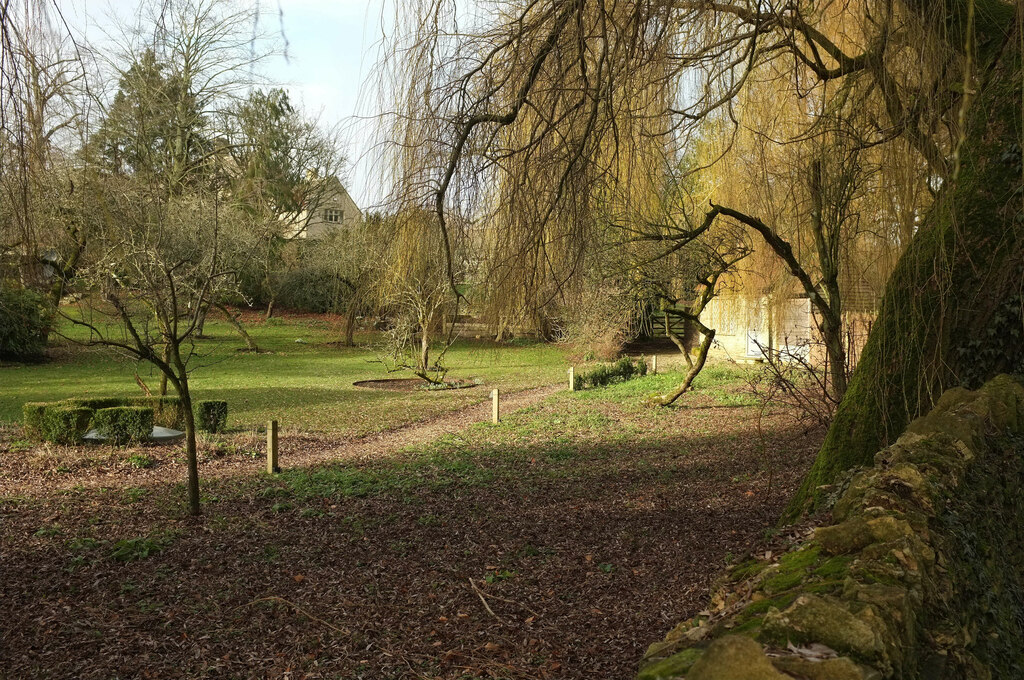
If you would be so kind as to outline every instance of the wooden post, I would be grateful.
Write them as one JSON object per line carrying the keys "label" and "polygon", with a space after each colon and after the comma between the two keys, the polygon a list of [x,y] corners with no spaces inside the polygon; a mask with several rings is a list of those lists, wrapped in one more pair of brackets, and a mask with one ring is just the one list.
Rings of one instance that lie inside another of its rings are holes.
{"label": "wooden post", "polygon": [[651,370],[652,374],[657,374],[657,356],[655,353],[653,356],[652,354],[652,359]]}
{"label": "wooden post", "polygon": [[569,391],[575,391],[574,367],[568,367],[568,375]]}
{"label": "wooden post", "polygon": [[495,389],[491,391],[492,401],[492,420],[493,424],[499,424],[500,420],[499,401],[499,389]]}
{"label": "wooden post", "polygon": [[281,472],[279,464],[278,429],[278,422],[275,420],[268,421],[267,432],[267,474],[273,474]]}

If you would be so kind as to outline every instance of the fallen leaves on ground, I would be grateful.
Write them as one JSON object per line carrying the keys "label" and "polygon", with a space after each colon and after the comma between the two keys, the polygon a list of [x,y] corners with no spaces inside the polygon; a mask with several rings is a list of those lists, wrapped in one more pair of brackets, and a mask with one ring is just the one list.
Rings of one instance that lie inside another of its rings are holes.
{"label": "fallen leaves on ground", "polygon": [[[455,446],[466,454],[405,484],[355,495],[280,496],[281,482],[243,471],[243,459],[204,479],[204,517],[193,519],[182,514],[182,466],[171,457],[150,469],[110,474],[106,468],[77,470],[75,486],[8,478],[0,509],[4,615],[0,625],[9,677],[133,677],[446,678],[632,678],[644,649],[678,621],[707,606],[708,586],[730,558],[765,546],[766,534],[810,461],[821,434],[792,431],[781,416],[760,423],[770,440],[757,442],[750,409],[703,404],[691,394],[690,407],[648,415],[611,403],[545,402],[547,409],[599,411],[606,424],[572,433],[523,426],[495,444],[501,429],[464,431]],[[383,450],[347,464],[383,471],[396,450]],[[144,547],[125,562],[110,557],[117,540]],[[332,456],[344,458],[345,446],[317,439]],[[764,450],[773,452],[770,494]],[[489,473],[473,477],[464,466]],[[330,457],[309,452],[311,462]]]}

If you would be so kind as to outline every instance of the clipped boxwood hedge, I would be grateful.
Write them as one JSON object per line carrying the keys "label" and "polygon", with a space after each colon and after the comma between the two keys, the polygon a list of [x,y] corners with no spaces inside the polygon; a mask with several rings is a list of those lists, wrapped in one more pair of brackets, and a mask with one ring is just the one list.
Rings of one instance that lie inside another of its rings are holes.
{"label": "clipped boxwood hedge", "polygon": [[228,409],[227,402],[218,400],[203,400],[196,403],[196,419],[198,428],[206,432],[214,433],[223,432],[226,428]]}
{"label": "clipped boxwood hedge", "polygon": [[184,430],[184,412],[179,398],[175,396],[151,396],[149,397],[135,397],[127,399],[123,405],[149,407],[154,410],[154,424],[163,427],[179,430]]}
{"label": "clipped boxwood hedge", "polygon": [[[175,396],[142,396],[138,397],[109,397],[73,398],[55,402],[31,402],[23,404],[22,410],[24,431],[28,437],[60,443],[65,443],[69,441],[80,441],[81,437],[72,432],[68,433],[59,433],[52,427],[48,430],[46,426],[47,414],[50,410],[61,408],[73,408],[86,409],[90,412],[123,407],[139,407],[149,409],[152,413],[152,421],[142,439],[148,438],[152,431],[153,425],[179,430],[184,430],[185,413],[179,398]],[[221,405],[206,408],[213,408],[212,420],[205,421],[200,418],[200,422],[211,422],[216,429],[210,431],[223,431],[226,424],[227,407],[226,402],[208,402]],[[98,423],[94,422],[90,426],[99,429]],[[198,414],[203,413],[202,409],[197,409]]]}
{"label": "clipped boxwood hedge", "polygon": [[127,406],[150,407],[154,412],[154,424],[164,427],[182,430],[184,419],[179,397],[172,396],[143,396],[141,397],[111,398],[85,398],[64,400],[64,403],[98,410],[108,408]]}
{"label": "clipped boxwood hedge", "polygon": [[108,397],[106,398],[71,398],[63,400],[59,402],[51,402],[56,406],[63,405],[81,407],[96,410],[126,405],[126,400],[122,398],[114,398]]}
{"label": "clipped boxwood hedge", "polygon": [[23,404],[22,410],[23,416],[23,423],[26,435],[33,438],[40,439],[43,437],[43,424],[46,410],[55,405],[48,402],[28,402]]}
{"label": "clipped boxwood hedge", "polygon": [[93,417],[93,425],[100,435],[119,445],[138,442],[147,439],[152,432],[154,420],[154,412],[153,407],[123,406],[98,409]]}
{"label": "clipped boxwood hedge", "polygon": [[60,444],[77,444],[81,443],[94,413],[93,409],[69,405],[62,405],[48,408],[43,411],[42,430],[43,436],[49,441]]}

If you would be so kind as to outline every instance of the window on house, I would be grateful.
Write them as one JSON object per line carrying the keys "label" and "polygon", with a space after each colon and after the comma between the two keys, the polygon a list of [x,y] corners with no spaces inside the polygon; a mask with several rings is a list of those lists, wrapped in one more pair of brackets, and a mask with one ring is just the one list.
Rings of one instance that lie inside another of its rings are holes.
{"label": "window on house", "polygon": [[344,211],[341,209],[328,208],[323,211],[323,221],[330,223],[341,223],[344,219]]}

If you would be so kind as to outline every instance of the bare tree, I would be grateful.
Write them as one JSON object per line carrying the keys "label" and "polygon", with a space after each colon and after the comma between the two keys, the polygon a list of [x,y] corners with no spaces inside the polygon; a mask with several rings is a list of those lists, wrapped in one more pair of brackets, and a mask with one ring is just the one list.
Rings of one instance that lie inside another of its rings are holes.
{"label": "bare tree", "polygon": [[0,212],[4,213],[0,232],[0,253],[16,256],[20,261],[20,279],[24,285],[44,292],[52,307],[59,305],[66,281],[74,276],[87,240],[87,233],[82,224],[58,218],[65,213],[67,196],[74,190],[68,159],[70,146],[77,138],[81,123],[80,100],[85,82],[85,70],[76,46],[66,32],[56,12],[46,3],[5,4],[3,13],[5,37],[3,56],[5,96],[0,104],[3,126],[0,138]]}
{"label": "bare tree", "polygon": [[[734,273],[738,264],[750,254],[751,250],[745,241],[729,230],[717,233],[707,234],[688,242],[687,249],[688,265],[681,280],[687,282],[685,286],[689,294],[678,314],[695,328],[700,338],[695,357],[691,357],[689,348],[682,346],[680,338],[673,338],[682,351],[688,365],[688,370],[682,383],[672,391],[656,399],[656,404],[670,405],[692,388],[693,383],[705,365],[717,331],[706,325],[702,317],[713,299],[722,292],[720,284],[722,277]],[[680,302],[679,298],[666,291],[663,297],[674,304]]]}
{"label": "bare tree", "polygon": [[[436,226],[431,212],[410,210],[376,224],[378,232],[372,237],[376,251],[372,286],[379,308],[390,318],[390,327],[385,333],[385,344],[380,354],[381,360],[389,370],[407,369],[429,383],[442,384],[446,369],[442,361],[454,338],[453,330],[457,307]],[[436,340],[442,341],[440,349],[432,355],[433,345]]]}
{"label": "bare tree", "polygon": [[89,331],[85,344],[113,348],[156,367],[172,385],[180,399],[185,422],[189,513],[200,514],[198,465],[195,422],[189,378],[195,367],[195,338],[202,312],[228,291],[233,277],[224,248],[222,207],[216,191],[170,196],[161,188],[122,179],[105,178],[89,188],[94,192],[102,192],[106,218],[94,232],[90,259],[74,282],[79,301],[73,307],[60,309],[64,321]]}

